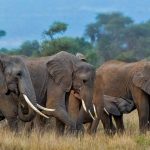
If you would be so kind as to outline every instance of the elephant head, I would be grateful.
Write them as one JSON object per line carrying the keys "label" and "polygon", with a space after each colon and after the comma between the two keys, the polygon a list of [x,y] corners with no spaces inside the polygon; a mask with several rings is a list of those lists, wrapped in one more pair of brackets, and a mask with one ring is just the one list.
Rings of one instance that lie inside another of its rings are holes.
{"label": "elephant head", "polygon": [[139,67],[139,68],[135,73],[133,77],[133,84],[141,89],[145,92],[150,95],[150,62],[146,61],[148,62],[142,62],[141,65],[143,65]]}
{"label": "elephant head", "polygon": [[124,113],[129,113],[133,110],[135,109],[135,105],[133,101],[131,100],[129,100],[121,98],[114,97],[106,95],[104,95],[104,104],[105,110],[109,113],[113,115],[118,116],[122,115]]}
{"label": "elephant head", "polygon": [[80,98],[82,101],[83,107],[85,111],[91,114],[91,109],[93,108],[92,104],[93,92],[93,88],[95,75],[95,71],[92,65],[88,64],[89,63],[84,62],[75,56],[69,53],[63,51],[59,53],[58,53],[50,58],[52,59],[48,61],[47,65],[49,74],[50,74],[56,84],[60,86],[63,90],[64,93],[71,91],[69,90],[74,90],[80,97]]}
{"label": "elephant head", "polygon": [[19,117],[24,121],[30,121],[35,115],[35,111],[41,115],[45,117],[48,117],[42,113],[37,109],[37,105],[35,92],[32,84],[29,72],[22,58],[15,56],[0,55],[0,94],[3,94],[8,95],[12,93],[16,96],[19,97],[19,96],[23,96],[25,100],[28,104],[30,106],[29,109],[29,114],[24,116],[22,115],[20,110]]}
{"label": "elephant head", "polygon": [[130,113],[131,111],[135,109],[135,105],[133,101],[133,100],[126,99],[122,98],[118,98],[117,101],[117,106],[119,110],[123,115],[123,113],[127,114],[125,113]]}

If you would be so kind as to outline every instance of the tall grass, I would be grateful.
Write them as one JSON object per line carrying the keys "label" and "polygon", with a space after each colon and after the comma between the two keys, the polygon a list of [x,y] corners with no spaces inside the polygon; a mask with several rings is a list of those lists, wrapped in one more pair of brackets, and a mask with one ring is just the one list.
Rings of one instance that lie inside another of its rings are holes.
{"label": "tall grass", "polygon": [[117,134],[112,137],[107,136],[103,133],[103,129],[102,126],[100,126],[96,135],[95,136],[91,136],[87,134],[78,138],[73,136],[67,136],[57,137],[54,132],[55,131],[50,131],[46,132],[43,134],[36,133],[36,131],[31,132],[33,133],[27,134],[24,132],[17,134],[10,132],[7,128],[3,127],[0,127],[1,132],[0,133],[0,150],[53,150],[133,150],[137,150],[150,149],[150,134],[148,133],[145,135],[139,135],[138,128],[138,123],[137,114],[138,113],[134,112],[129,115],[125,115],[125,120],[126,132],[122,135],[117,135]]}

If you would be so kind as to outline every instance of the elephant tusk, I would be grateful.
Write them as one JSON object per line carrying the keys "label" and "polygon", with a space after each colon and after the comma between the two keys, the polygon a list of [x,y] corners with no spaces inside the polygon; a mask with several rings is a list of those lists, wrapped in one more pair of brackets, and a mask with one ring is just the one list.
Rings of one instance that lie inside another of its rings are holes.
{"label": "elephant tusk", "polygon": [[56,110],[54,109],[52,109],[46,108],[38,104],[37,105],[38,108],[43,110],[46,111],[51,111],[49,112],[54,111]]}
{"label": "elephant tusk", "polygon": [[42,116],[46,118],[50,118],[41,112],[33,105],[25,94],[23,94],[23,96],[28,105],[36,112]]}
{"label": "elephant tusk", "polygon": [[92,119],[95,120],[95,119],[90,110],[88,111]]}
{"label": "elephant tusk", "polygon": [[86,113],[87,111],[86,106],[84,100],[82,98],[82,104],[85,111]]}
{"label": "elephant tusk", "polygon": [[95,105],[93,103],[93,105],[95,116],[97,119],[98,117]]}
{"label": "elephant tusk", "polygon": [[108,116],[109,114],[109,113],[104,106],[104,111],[105,111]]}

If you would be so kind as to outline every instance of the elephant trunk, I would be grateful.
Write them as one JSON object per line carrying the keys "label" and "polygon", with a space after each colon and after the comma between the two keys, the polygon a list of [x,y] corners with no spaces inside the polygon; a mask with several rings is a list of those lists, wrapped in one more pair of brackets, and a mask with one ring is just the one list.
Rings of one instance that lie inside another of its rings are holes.
{"label": "elephant trunk", "polygon": [[87,89],[82,92],[81,90],[80,94],[82,102],[83,109],[90,115],[93,120],[95,120],[95,118],[97,115],[97,113],[95,114],[96,109],[95,111],[95,105],[92,104],[93,95],[92,94],[92,89],[88,90]]}
{"label": "elephant trunk", "polygon": [[36,112],[42,116],[46,118],[50,118],[38,110],[37,105],[36,97],[35,93],[30,77],[29,73],[27,77],[27,74],[26,77],[19,79],[19,88],[20,92],[24,98],[24,99],[29,106],[28,108],[29,112],[28,114],[24,115],[21,113],[21,108],[19,105],[19,117],[22,119],[20,120],[27,121],[32,120],[34,118],[35,114],[35,112]]}
{"label": "elephant trunk", "polygon": [[28,122],[32,120],[35,116],[35,112],[29,107],[28,109],[28,113],[27,114],[23,113],[22,106],[21,108],[21,104],[19,101],[18,109],[18,113],[20,120],[25,121],[23,122]]}

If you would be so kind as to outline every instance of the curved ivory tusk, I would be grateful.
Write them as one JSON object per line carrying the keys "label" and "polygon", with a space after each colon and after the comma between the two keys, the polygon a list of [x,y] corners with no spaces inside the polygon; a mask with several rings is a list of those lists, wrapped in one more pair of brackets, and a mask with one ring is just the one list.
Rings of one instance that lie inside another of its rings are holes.
{"label": "curved ivory tusk", "polygon": [[95,105],[93,103],[93,105],[95,116],[97,119],[98,117]]}
{"label": "curved ivory tusk", "polygon": [[38,104],[37,105],[38,108],[43,110],[46,111],[55,111],[55,109],[52,109],[46,108]]}
{"label": "curved ivory tusk", "polygon": [[84,100],[82,98],[82,104],[85,111],[87,112],[86,106]]}
{"label": "curved ivory tusk", "polygon": [[108,116],[109,114],[109,113],[104,106],[104,110],[107,114]]}
{"label": "curved ivory tusk", "polygon": [[33,105],[25,94],[23,94],[25,100],[30,107],[36,112],[42,116],[46,118],[50,118],[41,112]]}
{"label": "curved ivory tusk", "polygon": [[88,111],[92,119],[95,120],[95,119],[90,110]]}

